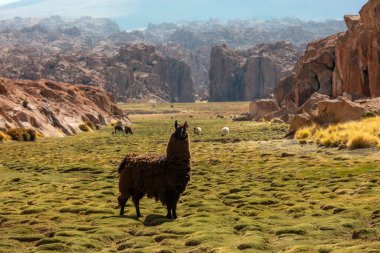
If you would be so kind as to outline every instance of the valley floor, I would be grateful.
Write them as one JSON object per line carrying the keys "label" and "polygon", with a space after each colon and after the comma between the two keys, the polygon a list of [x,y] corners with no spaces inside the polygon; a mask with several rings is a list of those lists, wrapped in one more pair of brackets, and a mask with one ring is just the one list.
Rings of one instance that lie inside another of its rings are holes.
{"label": "valley floor", "polygon": [[[247,111],[248,103],[193,104],[153,105],[129,104],[121,106],[132,113],[130,117],[133,123],[134,135],[111,135],[111,128],[70,137],[41,139],[34,143],[9,142],[0,144],[0,252],[248,252],[314,252],[318,253],[337,252],[380,252],[380,154],[378,149],[366,149],[353,151],[322,148],[311,145],[300,146],[296,141],[282,139],[287,130],[287,125],[251,122],[231,122],[230,116]],[[176,118],[180,121],[188,120],[191,128],[201,126],[204,133],[201,137],[190,134],[193,163],[191,180],[178,205],[179,218],[173,221],[165,219],[166,209],[152,200],[144,198],[141,202],[142,218],[136,220],[133,205],[128,201],[126,216],[119,218],[117,200],[118,164],[126,153],[133,152],[142,153],[153,152],[163,154]],[[231,130],[231,134],[223,139],[220,135],[220,129],[227,125]]]}

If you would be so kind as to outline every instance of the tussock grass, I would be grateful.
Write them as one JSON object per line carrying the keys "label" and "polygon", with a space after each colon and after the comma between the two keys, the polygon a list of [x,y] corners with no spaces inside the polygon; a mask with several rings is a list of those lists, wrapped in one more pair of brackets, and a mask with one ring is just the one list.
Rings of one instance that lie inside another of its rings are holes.
{"label": "tussock grass", "polygon": [[326,147],[336,147],[352,149],[357,149],[375,147],[380,147],[380,117],[371,117],[358,121],[354,121],[340,124],[332,125],[326,128],[319,127],[316,125],[299,129],[295,134],[295,138],[299,140],[300,143],[305,143],[308,141],[312,141],[319,145]]}
{"label": "tussock grass", "polygon": [[11,140],[11,137],[5,133],[1,131],[0,132],[0,142],[3,142]]}

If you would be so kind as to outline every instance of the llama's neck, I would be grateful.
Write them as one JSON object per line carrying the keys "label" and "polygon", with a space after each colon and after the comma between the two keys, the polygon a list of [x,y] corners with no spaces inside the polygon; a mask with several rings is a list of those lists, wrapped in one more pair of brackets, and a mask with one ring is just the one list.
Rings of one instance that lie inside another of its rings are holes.
{"label": "llama's neck", "polygon": [[190,160],[191,156],[190,149],[190,144],[189,139],[183,140],[178,139],[172,135],[169,141],[167,148],[167,158],[170,159],[174,158],[172,159]]}

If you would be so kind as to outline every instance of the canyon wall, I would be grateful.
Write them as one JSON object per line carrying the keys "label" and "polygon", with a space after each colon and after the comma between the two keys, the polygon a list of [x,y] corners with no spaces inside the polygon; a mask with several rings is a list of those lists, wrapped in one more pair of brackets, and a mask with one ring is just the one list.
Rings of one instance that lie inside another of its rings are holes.
{"label": "canyon wall", "polygon": [[230,48],[225,45],[215,46],[211,49],[210,71],[209,75],[210,79],[209,101],[247,101],[257,99],[270,97],[274,89],[279,81],[291,73],[293,66],[299,57],[298,53],[290,43],[284,42],[280,42],[275,44],[262,44],[248,50],[235,50]]}

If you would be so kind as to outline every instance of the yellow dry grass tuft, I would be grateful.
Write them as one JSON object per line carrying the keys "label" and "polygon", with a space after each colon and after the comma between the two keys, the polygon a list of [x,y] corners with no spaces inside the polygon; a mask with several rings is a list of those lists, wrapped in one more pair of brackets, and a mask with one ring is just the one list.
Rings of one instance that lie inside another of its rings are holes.
{"label": "yellow dry grass tuft", "polygon": [[0,132],[0,142],[2,142],[7,141],[11,139],[10,136],[1,131]]}
{"label": "yellow dry grass tuft", "polygon": [[376,147],[380,147],[380,137],[378,134],[380,130],[380,117],[374,117],[370,118],[366,118],[359,121],[355,121],[333,125],[326,128],[322,128],[315,125],[299,129],[295,134],[295,138],[301,142],[299,143],[305,143],[305,140],[310,140],[315,143],[327,147],[339,147],[353,149]]}

